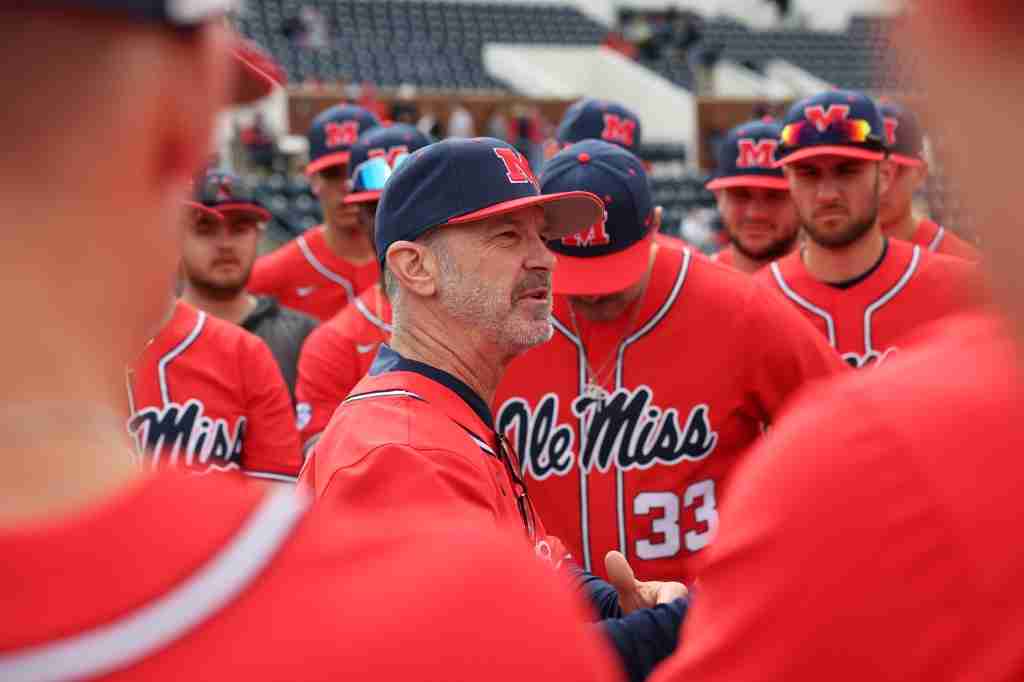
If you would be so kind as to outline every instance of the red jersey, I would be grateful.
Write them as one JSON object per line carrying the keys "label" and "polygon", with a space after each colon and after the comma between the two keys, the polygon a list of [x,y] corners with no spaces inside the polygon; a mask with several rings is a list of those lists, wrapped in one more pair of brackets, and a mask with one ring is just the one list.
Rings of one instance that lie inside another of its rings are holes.
{"label": "red jersey", "polygon": [[326,243],[323,225],[310,230],[272,252],[257,259],[248,284],[249,292],[273,296],[281,305],[309,314],[321,321],[325,321],[340,311],[361,292],[379,279],[379,267],[375,259],[361,265],[356,265],[336,255]]}
{"label": "red jersey", "polygon": [[439,515],[475,526],[526,534],[540,549],[546,541],[546,532],[520,477],[518,459],[497,436],[488,405],[462,381],[440,370],[406,359],[382,345],[370,374],[363,378],[340,405],[302,472],[301,486],[314,490],[317,498],[347,524],[412,526],[423,516]]}
{"label": "red jersey", "polygon": [[916,230],[910,242],[926,248],[932,252],[950,255],[973,261],[980,260],[980,252],[973,246],[950,231],[927,218],[922,218],[919,222]]}
{"label": "red jersey", "polygon": [[555,296],[553,338],[512,361],[497,391],[497,427],[518,449],[535,503],[550,532],[561,538],[587,569],[604,576],[603,558],[608,550],[619,550],[632,561],[637,574],[654,579],[689,579],[698,572],[700,552],[709,544],[718,523],[717,507],[736,462],[769,423],[775,422],[787,397],[810,380],[847,371],[840,359],[806,321],[746,275],[692,256],[691,252],[659,249],[645,295],[618,320],[601,324],[572,315],[565,296]]}
{"label": "red jersey", "polygon": [[[383,680],[539,680],[613,682],[618,664],[567,585],[559,581],[514,538],[421,520],[414,531],[394,525],[364,527],[306,511],[304,498],[289,490],[270,491],[235,480],[187,479],[166,472],[139,482],[76,515],[0,530],[0,599],[5,617],[0,620],[0,679],[7,681],[97,679],[116,681],[177,682],[184,679],[269,681]],[[496,598],[500,600],[500,618],[492,618]]]}
{"label": "red jersey", "polygon": [[730,245],[711,255],[711,260],[712,260],[728,267],[735,267],[734,260],[734,248]]}
{"label": "red jersey", "polygon": [[235,325],[206,314],[179,300],[175,305],[173,315],[135,363],[129,375],[130,420],[127,425],[139,451],[151,454],[153,463],[183,466],[198,473],[239,469],[255,477],[294,481],[302,464],[298,434],[287,386],[269,348],[261,339]]}
{"label": "red jersey", "polygon": [[1001,681],[1024,680],[1024,620],[1020,576],[1024,574],[1024,555],[1016,541],[1024,513],[1024,470],[1019,459],[1024,447],[1024,385],[1020,346],[996,321],[974,317],[944,320],[940,341],[908,351],[874,372],[856,374],[807,394],[775,431],[745,458],[728,501],[723,505],[720,535],[712,549],[686,624],[683,647],[651,677],[656,682],[764,681],[829,682],[924,680],[931,682]]}
{"label": "red jersey", "polygon": [[391,307],[379,283],[368,288],[343,310],[311,333],[304,343],[299,360],[296,390],[298,422],[302,438],[304,452],[308,452],[326,427],[333,412],[351,390],[369,370],[380,344],[388,340],[391,332]]}
{"label": "red jersey", "polygon": [[895,239],[889,239],[881,262],[861,280],[844,289],[817,280],[805,268],[800,249],[776,262],[755,275],[760,281],[776,290],[813,322],[850,365],[857,368],[880,363],[901,347],[900,340],[909,336],[920,326],[967,307],[978,298],[980,285],[975,265],[961,259],[928,252],[925,248]]}

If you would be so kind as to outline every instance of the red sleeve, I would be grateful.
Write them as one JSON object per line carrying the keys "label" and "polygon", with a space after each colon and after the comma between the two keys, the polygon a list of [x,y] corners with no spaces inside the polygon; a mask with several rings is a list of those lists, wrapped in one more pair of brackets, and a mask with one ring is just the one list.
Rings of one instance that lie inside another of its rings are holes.
{"label": "red sleeve", "polygon": [[[941,667],[925,677],[901,674],[900,665],[916,656],[906,639],[932,631],[929,616],[946,611],[955,615],[960,598],[955,584],[941,584],[927,569],[936,562],[959,560],[921,490],[927,487],[913,471],[912,458],[901,456],[908,444],[878,419],[879,405],[861,400],[836,400],[833,384],[809,394],[738,466],[730,496],[722,505],[720,532],[703,571],[677,654],[653,675],[652,682],[827,680],[831,682],[948,678],[951,669]],[[956,651],[956,640],[942,651]]]}
{"label": "red sleeve", "polygon": [[978,249],[951,231],[947,227],[945,235],[938,249],[939,253],[945,254],[965,259],[971,261],[978,261],[982,258]]}
{"label": "red sleeve", "polygon": [[815,380],[847,372],[851,369],[828,343],[826,338],[798,311],[786,301],[760,283],[756,283],[747,307],[745,323],[739,330],[739,338],[743,340],[749,373],[744,385],[748,387],[761,412],[760,417],[769,423],[777,421],[783,406],[798,390]]}
{"label": "red sleeve", "polygon": [[268,347],[257,337],[244,339],[243,352],[239,354],[246,385],[247,407],[247,423],[244,448],[242,455],[243,469],[251,475],[270,477],[281,477],[294,479],[298,474],[303,462],[299,444],[299,438],[287,385]]}
{"label": "red sleeve", "polygon": [[358,359],[354,343],[346,337],[329,321],[312,332],[304,344],[299,358],[296,391],[297,406],[303,451],[308,452],[325,429],[336,408],[360,379]]}
{"label": "red sleeve", "polygon": [[[494,498],[498,491],[495,483],[481,466],[465,455],[446,450],[420,450],[405,445],[391,444],[378,446],[352,462],[329,473],[324,471],[324,466],[330,467],[332,448],[337,447],[327,433],[314,454],[315,480],[319,501],[347,520],[358,518],[370,523],[403,524],[415,525],[424,516],[456,520],[477,527],[496,527],[498,512]],[[340,447],[352,447],[352,442],[342,442]]]}
{"label": "red sleeve", "polygon": [[275,255],[279,252],[273,252],[257,258],[254,264],[246,287],[248,291],[254,294],[273,295],[277,294],[278,283],[276,274],[277,266]]}

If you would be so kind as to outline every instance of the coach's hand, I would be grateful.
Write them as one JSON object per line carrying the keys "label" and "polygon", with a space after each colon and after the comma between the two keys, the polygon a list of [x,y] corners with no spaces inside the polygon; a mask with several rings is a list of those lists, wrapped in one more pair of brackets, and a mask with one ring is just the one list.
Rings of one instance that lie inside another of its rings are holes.
{"label": "coach's hand", "polygon": [[681,582],[649,581],[644,582],[636,580],[633,570],[623,554],[617,551],[611,551],[606,554],[605,564],[610,583],[618,592],[620,605],[624,615],[631,613],[639,609],[648,608],[683,597],[688,593],[686,588]]}

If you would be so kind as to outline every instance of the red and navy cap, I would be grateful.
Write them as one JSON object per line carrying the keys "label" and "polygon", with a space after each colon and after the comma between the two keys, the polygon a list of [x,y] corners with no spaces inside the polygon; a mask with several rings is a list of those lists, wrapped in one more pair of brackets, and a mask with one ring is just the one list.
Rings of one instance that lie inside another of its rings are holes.
{"label": "red and navy cap", "polygon": [[718,149],[718,165],[713,178],[705,185],[710,191],[734,187],[757,187],[770,189],[789,190],[789,185],[780,167],[775,165],[777,148],[782,127],[773,121],[758,120],[742,124],[730,130]]}
{"label": "red and navy cap", "polygon": [[600,219],[589,224],[586,229],[548,243],[558,260],[553,279],[553,290],[557,293],[595,295],[616,292],[627,288],[641,279],[648,265],[653,237],[654,204],[648,180],[642,162],[634,155],[621,147],[598,140],[587,140],[565,148],[545,164],[541,179],[541,189],[546,192],[587,191],[599,197],[604,205],[604,212]]}
{"label": "red and navy cap", "polygon": [[889,158],[897,164],[916,167],[924,165],[924,138],[922,130],[916,115],[910,110],[899,104],[891,102],[884,102],[880,108],[884,120],[887,142],[890,152]]}
{"label": "red and navy cap", "polygon": [[[240,6],[239,0],[33,0],[33,8],[76,8],[121,15],[135,20],[162,24],[179,29],[195,28],[209,22],[219,20]],[[232,102],[236,104],[248,104],[268,95],[277,87],[286,83],[286,74],[267,54],[252,42],[236,36],[231,52],[236,64],[235,83]]]}
{"label": "red and navy cap", "polygon": [[[350,150],[349,167],[350,192],[343,200],[345,204],[365,203],[378,201],[385,181],[397,166],[396,161],[401,159],[402,155],[409,154],[432,143],[432,139],[414,126],[406,124],[395,124],[390,126],[373,128],[362,134]],[[384,172],[369,172],[364,164],[372,158],[382,158],[387,166]]]}
{"label": "red and navy cap", "polygon": [[567,145],[590,139],[596,139],[615,144],[635,153],[641,144],[641,124],[638,116],[628,109],[614,102],[595,99],[582,99],[571,105],[564,115],[557,129],[555,137],[560,144]]}
{"label": "red and navy cap", "polygon": [[209,170],[195,182],[192,200],[185,203],[198,210],[212,215],[222,221],[225,213],[233,212],[253,214],[261,221],[270,221],[271,215],[254,195],[250,187],[238,176],[224,171]]}
{"label": "red and navy cap", "polygon": [[789,110],[783,122],[776,164],[781,166],[814,156],[831,155],[878,161],[886,158],[887,150],[884,120],[874,100],[858,91],[832,90],[795,103]]}
{"label": "red and navy cap", "polygon": [[305,170],[306,175],[311,175],[328,167],[347,164],[349,160],[350,150],[364,132],[381,124],[376,116],[364,108],[350,104],[341,104],[327,109],[314,118],[308,133],[309,151],[309,162]]}
{"label": "red and navy cap", "polygon": [[381,263],[385,261],[388,248],[396,241],[415,240],[434,227],[472,222],[533,206],[544,209],[547,227],[544,238],[554,239],[573,234],[598,221],[603,214],[603,206],[596,196],[582,190],[542,195],[539,182],[522,154],[506,142],[492,138],[451,138],[422,148],[412,154],[390,177],[381,195],[375,222],[375,244]]}

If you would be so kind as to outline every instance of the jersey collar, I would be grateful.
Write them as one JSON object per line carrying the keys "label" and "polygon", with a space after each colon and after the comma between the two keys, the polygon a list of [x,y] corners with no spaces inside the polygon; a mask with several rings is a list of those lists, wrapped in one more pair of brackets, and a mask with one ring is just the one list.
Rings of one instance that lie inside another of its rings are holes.
{"label": "jersey collar", "polygon": [[471,388],[465,383],[449,373],[424,363],[405,358],[385,344],[381,344],[375,359],[369,371],[370,376],[376,376],[389,372],[410,372],[415,373],[442,385],[457,394],[490,429],[494,430],[494,421],[492,412],[484,400]]}

